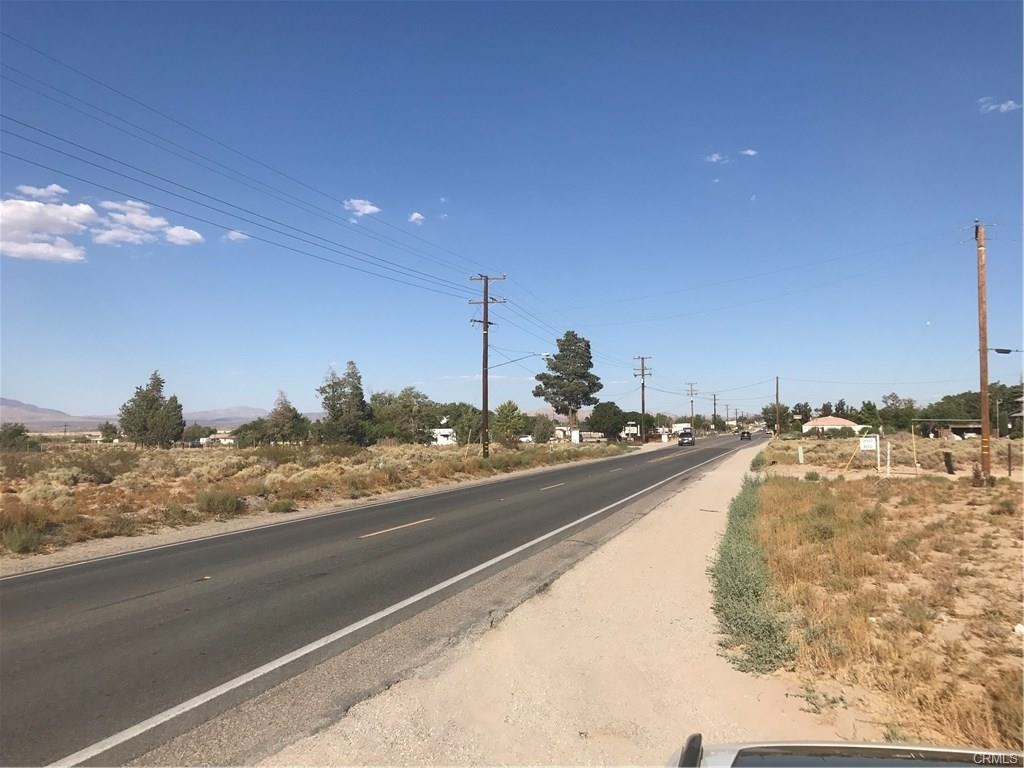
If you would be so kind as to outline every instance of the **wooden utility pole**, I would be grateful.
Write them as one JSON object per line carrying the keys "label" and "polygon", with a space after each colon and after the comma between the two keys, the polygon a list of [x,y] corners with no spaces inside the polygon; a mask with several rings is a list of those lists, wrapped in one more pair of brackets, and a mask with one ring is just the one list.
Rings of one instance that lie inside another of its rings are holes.
{"label": "wooden utility pole", "polygon": [[691,409],[691,418],[690,425],[692,430],[696,433],[696,429],[694,423],[694,397],[696,393],[695,387],[697,382],[689,382],[687,383]]}
{"label": "wooden utility pole", "polygon": [[781,433],[781,409],[779,395],[779,377],[775,376],[776,390],[776,437]]}
{"label": "wooden utility pole", "polygon": [[640,378],[641,382],[641,412],[640,435],[642,444],[646,444],[646,437],[645,418],[646,414],[645,393],[645,382],[646,376],[652,375],[652,371],[646,368],[646,362],[651,357],[639,356],[633,358],[640,361],[640,366],[639,371],[634,372],[634,376]]}
{"label": "wooden utility pole", "polygon": [[469,304],[483,304],[483,319],[479,321],[474,320],[470,322],[480,322],[482,326],[482,432],[481,436],[482,454],[484,458],[489,458],[489,417],[488,394],[488,362],[489,340],[489,305],[495,303],[504,303],[505,299],[494,299],[489,296],[489,281],[506,279],[506,275],[492,276],[480,274],[469,278],[473,280],[479,280],[483,282],[483,301],[470,301]]}
{"label": "wooden utility pole", "polygon": [[980,371],[980,404],[982,433],[981,442],[981,471],[986,480],[991,476],[990,440],[991,424],[989,405],[989,390],[987,334],[986,264],[985,239],[985,227],[975,219],[975,237],[977,245],[978,293],[979,357]]}
{"label": "wooden utility pole", "polygon": [[712,393],[713,401],[713,412],[712,427],[712,431],[717,431],[716,421],[717,423],[717,393]]}

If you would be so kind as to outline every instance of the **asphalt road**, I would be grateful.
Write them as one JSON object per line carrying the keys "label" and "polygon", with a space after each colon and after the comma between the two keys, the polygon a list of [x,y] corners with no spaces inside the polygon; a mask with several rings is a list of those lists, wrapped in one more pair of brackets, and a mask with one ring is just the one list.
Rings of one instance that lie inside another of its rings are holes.
{"label": "asphalt road", "polygon": [[[699,441],[695,447],[674,447],[509,478],[265,528],[0,580],[0,764],[37,765],[57,761],[295,650],[682,471],[749,444],[730,436]],[[373,625],[331,647],[336,652],[365,638]],[[426,602],[405,608],[406,614],[426,607]],[[469,581],[446,588],[458,591]]]}

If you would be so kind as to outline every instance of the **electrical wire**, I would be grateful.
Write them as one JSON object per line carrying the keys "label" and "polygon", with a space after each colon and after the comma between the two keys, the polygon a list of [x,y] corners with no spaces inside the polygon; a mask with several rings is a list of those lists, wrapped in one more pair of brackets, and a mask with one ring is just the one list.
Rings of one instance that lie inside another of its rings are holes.
{"label": "electrical wire", "polygon": [[[216,197],[121,161],[111,158],[120,164],[231,207],[259,217],[264,220],[309,236],[304,237],[290,233],[248,217],[219,208],[99,164],[77,155],[27,137],[5,128],[0,128],[0,132],[7,134],[107,172],[173,196],[177,198],[284,236],[366,263],[380,262],[373,266],[461,292],[467,297],[475,295],[467,286],[388,260],[329,239]],[[88,151],[104,157],[110,156],[82,147]],[[329,247],[308,238],[320,240],[334,247]],[[130,197],[134,195],[123,193]]]}
{"label": "electrical wire", "polygon": [[133,132],[15,80],[6,75],[2,75],[3,79],[86,117],[106,125],[147,144],[207,170],[242,186],[270,197],[317,217],[348,227],[359,235],[431,261],[461,274],[464,269],[444,260],[411,247],[391,237],[367,229],[351,222],[344,216],[304,200],[283,190],[278,189],[241,170],[236,169],[118,115],[4,63],[4,67],[87,106],[91,109],[120,121],[145,134],[194,156],[190,157],[153,141]]}
{"label": "electrical wire", "polygon": [[[161,210],[167,211],[229,231],[236,227],[215,221],[134,195],[109,186],[12,153],[5,149],[0,149],[0,154],[68,177],[143,203]],[[268,239],[259,235],[249,234],[251,239],[344,268],[412,287],[463,300],[465,297],[419,283],[413,283],[341,262]]]}

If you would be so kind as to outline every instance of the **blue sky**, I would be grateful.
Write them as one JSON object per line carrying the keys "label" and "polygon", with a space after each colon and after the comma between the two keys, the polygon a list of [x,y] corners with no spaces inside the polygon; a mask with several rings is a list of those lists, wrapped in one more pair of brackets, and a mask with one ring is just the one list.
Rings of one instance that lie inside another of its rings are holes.
{"label": "blue sky", "polygon": [[[604,399],[639,408],[634,356],[650,356],[648,409],[687,413],[686,382],[697,382],[697,411],[711,411],[706,396],[752,412],[772,398],[780,375],[784,402],[876,399],[891,390],[923,401],[978,386],[974,218],[988,222],[990,345],[1022,348],[1021,186],[1021,3],[957,3],[360,4],[352,3],[3,3],[1,39],[3,129],[3,155],[2,395],[78,414],[111,413],[157,368],[188,410],[271,405],[279,388],[302,410],[318,409],[315,391],[328,367],[356,360],[369,392],[414,385],[435,399],[479,402],[480,339],[473,273],[508,274],[492,291],[510,301],[492,310],[492,365],[555,349],[554,339],[570,328],[591,339]],[[491,403],[511,398],[530,411],[544,405],[530,393],[542,360],[534,356],[492,370]],[[1018,380],[1021,354],[991,357],[992,379]],[[411,286],[326,263],[310,254],[417,284]]]}

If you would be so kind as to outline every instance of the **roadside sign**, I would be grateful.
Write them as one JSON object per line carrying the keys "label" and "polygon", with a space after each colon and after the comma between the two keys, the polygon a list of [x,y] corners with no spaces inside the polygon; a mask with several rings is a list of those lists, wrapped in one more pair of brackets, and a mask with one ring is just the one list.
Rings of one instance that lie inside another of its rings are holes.
{"label": "roadside sign", "polygon": [[877,440],[878,440],[877,436],[860,437],[860,451],[874,451],[878,448]]}

